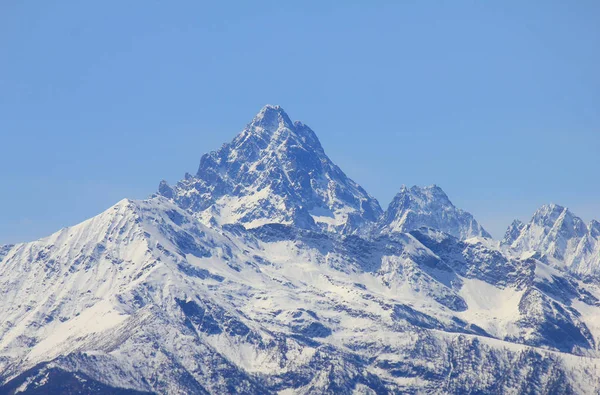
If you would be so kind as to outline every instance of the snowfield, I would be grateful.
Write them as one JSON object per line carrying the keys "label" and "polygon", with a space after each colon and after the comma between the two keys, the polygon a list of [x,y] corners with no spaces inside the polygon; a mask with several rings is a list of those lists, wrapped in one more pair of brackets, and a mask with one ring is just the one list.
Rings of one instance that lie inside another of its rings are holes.
{"label": "snowfield", "polygon": [[123,200],[96,217],[35,242],[0,247],[0,393],[215,394],[231,393],[250,394],[517,393],[600,393],[598,364],[600,331],[599,244],[596,222],[586,225],[560,206],[544,206],[527,225],[515,221],[502,241],[494,241],[469,213],[455,207],[439,186],[403,188],[384,213],[377,202],[329,160],[313,131],[301,122],[292,122],[279,106],[266,106],[230,144],[202,158],[199,171],[172,187],[162,181],[157,194],[144,201]]}

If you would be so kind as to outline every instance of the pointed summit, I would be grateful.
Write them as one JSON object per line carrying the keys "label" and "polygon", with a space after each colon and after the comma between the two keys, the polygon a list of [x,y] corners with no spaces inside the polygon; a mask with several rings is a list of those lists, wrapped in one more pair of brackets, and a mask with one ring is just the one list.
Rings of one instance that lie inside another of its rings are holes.
{"label": "pointed summit", "polygon": [[202,156],[196,176],[182,180],[173,189],[161,184],[159,194],[172,199],[184,208],[196,212],[199,218],[209,224],[240,223],[249,228],[271,223],[291,224],[303,228],[352,233],[365,223],[374,222],[381,213],[380,205],[357,184],[346,176],[326,155],[315,133],[302,122],[293,122],[280,106],[268,105],[263,107],[250,123],[232,141],[218,150]]}
{"label": "pointed summit", "polygon": [[[276,152],[282,155],[300,148],[305,151],[317,151],[320,155],[325,155],[322,147],[315,133],[307,126],[299,122],[292,122],[287,114],[280,106],[265,105],[242,132],[238,134],[228,146],[230,150],[227,161],[254,161],[267,152]],[[203,160],[208,160],[215,152],[202,157],[198,175],[203,171]]]}
{"label": "pointed summit", "polygon": [[425,187],[414,186],[410,188],[403,186],[394,198],[378,224],[378,229],[383,233],[398,232],[408,232],[423,227],[433,228],[463,239],[477,236],[491,238],[490,234],[478,224],[471,214],[455,207],[444,192],[437,184]]}
{"label": "pointed summit", "polygon": [[536,212],[528,224],[524,225],[511,243],[506,243],[519,252],[536,251],[540,253],[543,260],[554,266],[567,269],[576,274],[584,276],[600,276],[600,228],[597,221],[591,221],[589,225],[585,224],[583,220],[572,213],[568,208],[555,204],[542,205]]}
{"label": "pointed summit", "polygon": [[281,106],[268,104],[264,106],[254,117],[244,130],[238,137],[244,136],[246,139],[248,135],[256,135],[261,137],[266,140],[270,139],[277,131],[285,130],[292,131],[294,130],[294,124]]}
{"label": "pointed summit", "polygon": [[547,225],[552,226],[558,219],[563,213],[567,213],[569,211],[565,207],[552,203],[550,204],[542,205],[534,214],[532,218],[532,222],[541,225]]}
{"label": "pointed summit", "polygon": [[517,219],[516,219],[510,225],[505,233],[504,237],[501,242],[501,244],[506,245],[510,245],[519,237],[520,233],[525,226],[523,222]]}
{"label": "pointed summit", "polygon": [[269,104],[264,106],[254,118],[250,124],[255,127],[259,127],[263,128],[267,130],[275,130],[281,127],[285,127],[292,128],[293,124],[289,117],[282,107],[278,105],[271,105]]}
{"label": "pointed summit", "polygon": [[572,213],[568,208],[555,204],[550,204],[548,205],[544,205],[537,210],[533,216],[531,223],[532,227],[536,226],[541,228],[546,235],[552,234],[569,239],[573,237],[581,237],[587,232],[587,228],[583,220]]}

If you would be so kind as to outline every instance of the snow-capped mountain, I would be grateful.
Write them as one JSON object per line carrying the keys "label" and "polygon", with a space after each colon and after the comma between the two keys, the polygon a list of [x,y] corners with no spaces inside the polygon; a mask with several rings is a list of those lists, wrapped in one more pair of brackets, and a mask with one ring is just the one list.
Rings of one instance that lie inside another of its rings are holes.
{"label": "snow-capped mountain", "polygon": [[[375,200],[348,178],[325,155],[313,132],[300,123],[291,123],[281,108],[268,105],[238,137],[215,153],[204,156],[197,176],[190,176],[174,187],[161,183],[160,194],[143,201],[124,200],[94,218],[37,241],[0,248],[0,394],[110,393],[115,394],[322,394],[471,393],[592,394],[599,393],[600,285],[583,281],[538,254],[525,254],[491,239],[470,215],[454,207],[439,187],[411,188],[393,211],[418,214],[382,216]],[[518,241],[527,226],[515,224],[505,240]],[[374,226],[379,215],[378,225],[406,218],[397,228]],[[598,223],[591,224],[586,233],[598,238]]]}
{"label": "snow-capped mountain", "polygon": [[441,188],[436,185],[425,187],[414,186],[410,188],[402,186],[400,192],[395,196],[377,225],[378,231],[386,233],[393,232],[406,232],[423,227],[428,227],[440,230],[461,239],[465,239],[473,237],[482,237],[491,238],[490,234],[478,223],[470,213],[455,207]]}
{"label": "snow-capped mountain", "polygon": [[297,121],[293,123],[280,106],[267,105],[261,110],[247,127],[229,143],[217,151],[204,155],[195,176],[188,175],[173,188],[165,182],[160,183],[159,194],[175,201],[179,205],[194,212],[205,223],[225,224],[238,223],[250,228],[269,223],[293,224],[301,228],[331,230],[352,233],[365,224],[377,220],[381,212],[378,202],[344,174],[327,156],[314,132],[306,125]]}
{"label": "snow-capped mountain", "polygon": [[525,225],[521,220],[516,219],[509,225],[501,242],[504,245],[510,245],[518,238],[522,231]]}
{"label": "snow-capped mountain", "polygon": [[91,382],[120,394],[124,391],[170,393],[338,393],[437,392],[462,392],[475,388],[485,391],[510,392],[526,388],[536,392],[594,392],[599,388],[583,380],[593,367],[599,321],[598,292],[534,259],[522,260],[506,257],[492,245],[473,239],[467,243],[434,230],[418,231],[392,238],[385,236],[373,240],[313,231],[280,224],[268,224],[248,230],[238,225],[211,229],[165,198],[159,197],[146,201],[123,201],[99,216],[36,242],[16,245],[3,260],[0,275],[2,325],[0,331],[0,373],[5,389],[18,388],[33,394],[36,388],[60,387],[66,376],[71,389]]}
{"label": "snow-capped mountain", "polygon": [[564,268],[577,275],[584,277],[595,277],[600,275],[600,222],[593,220],[586,225],[583,220],[564,207],[554,204],[541,206],[533,216],[530,222],[526,225],[518,222],[512,224],[502,242],[518,251],[538,253],[543,260],[556,267]]}

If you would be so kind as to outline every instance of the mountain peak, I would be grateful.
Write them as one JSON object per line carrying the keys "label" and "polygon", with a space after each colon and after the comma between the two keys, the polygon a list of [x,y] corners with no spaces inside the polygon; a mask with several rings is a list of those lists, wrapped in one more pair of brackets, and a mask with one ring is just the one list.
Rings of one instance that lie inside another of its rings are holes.
{"label": "mountain peak", "polygon": [[428,202],[432,202],[437,200],[446,202],[452,205],[447,195],[442,188],[435,184],[423,187],[415,185],[410,188],[411,195],[415,198],[426,200]]}
{"label": "mountain peak", "polygon": [[539,251],[549,263],[559,266],[565,266],[576,273],[586,275],[600,271],[596,262],[598,258],[587,248],[583,248],[585,243],[580,245],[586,236],[595,234],[593,224],[586,225],[583,220],[572,213],[568,208],[555,204],[547,204],[540,207],[534,214],[529,223],[521,228],[518,234],[509,244],[518,251]]}
{"label": "mountain peak", "polygon": [[314,150],[322,153],[323,149],[317,136],[308,126],[303,123],[298,121],[292,122],[288,115],[280,105],[265,105],[247,126],[244,130],[237,135],[229,145],[233,153],[233,160],[253,160],[259,156],[265,154],[270,151],[277,151],[283,154],[290,151],[290,147],[298,146],[303,148],[307,151]]}
{"label": "mountain peak", "polygon": [[575,236],[580,237],[586,233],[587,227],[582,219],[573,214],[568,208],[555,204],[548,204],[540,207],[534,214],[530,224],[546,229],[545,233],[556,233],[568,238]]}
{"label": "mountain peak", "polygon": [[513,243],[519,236],[525,225],[523,222],[518,219],[515,219],[508,228],[505,233],[504,237],[501,242],[502,244],[509,245]]}
{"label": "mountain peak", "polygon": [[174,189],[162,184],[158,194],[174,200],[182,207],[194,211],[208,223],[240,223],[248,227],[255,227],[268,223],[293,224],[302,228],[334,230],[353,233],[363,222],[375,222],[381,211],[377,201],[351,180],[327,157],[315,133],[302,122],[293,122],[280,106],[266,105],[254,118],[231,142],[223,145],[221,149],[202,156],[196,177],[183,179]]}
{"label": "mountain peak", "polygon": [[569,211],[566,208],[557,204],[551,203],[549,204],[545,204],[540,207],[534,214],[532,220],[538,223],[545,222],[551,222],[553,223],[564,213]]}
{"label": "mountain peak", "polygon": [[272,132],[280,128],[286,128],[293,129],[294,125],[287,114],[281,106],[268,104],[263,107],[253,119],[249,126],[254,128],[258,127],[268,131]]}
{"label": "mountain peak", "polygon": [[471,214],[455,207],[449,199],[446,193],[438,186],[434,184],[426,187],[414,186],[408,188],[403,185],[398,193],[394,198],[379,223],[378,228],[383,232],[406,232],[423,227],[429,227],[440,230],[459,238],[464,239],[476,236],[491,237],[475,220]]}

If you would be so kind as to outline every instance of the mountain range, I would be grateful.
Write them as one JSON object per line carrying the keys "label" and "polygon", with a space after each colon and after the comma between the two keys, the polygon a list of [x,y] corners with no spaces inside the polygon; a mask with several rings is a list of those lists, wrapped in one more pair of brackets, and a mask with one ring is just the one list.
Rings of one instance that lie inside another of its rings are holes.
{"label": "mountain range", "polygon": [[97,216],[37,241],[0,247],[0,394],[110,393],[115,394],[241,394],[552,393],[600,393],[599,357],[600,325],[600,222],[586,223],[559,205],[542,206],[527,224],[515,220],[502,240],[494,240],[470,213],[456,207],[439,186],[401,188],[386,210],[328,158],[315,133],[302,122],[293,122],[281,107],[266,105],[231,142],[201,157],[199,169],[172,186],[162,180],[156,193],[146,200],[123,200]]}

